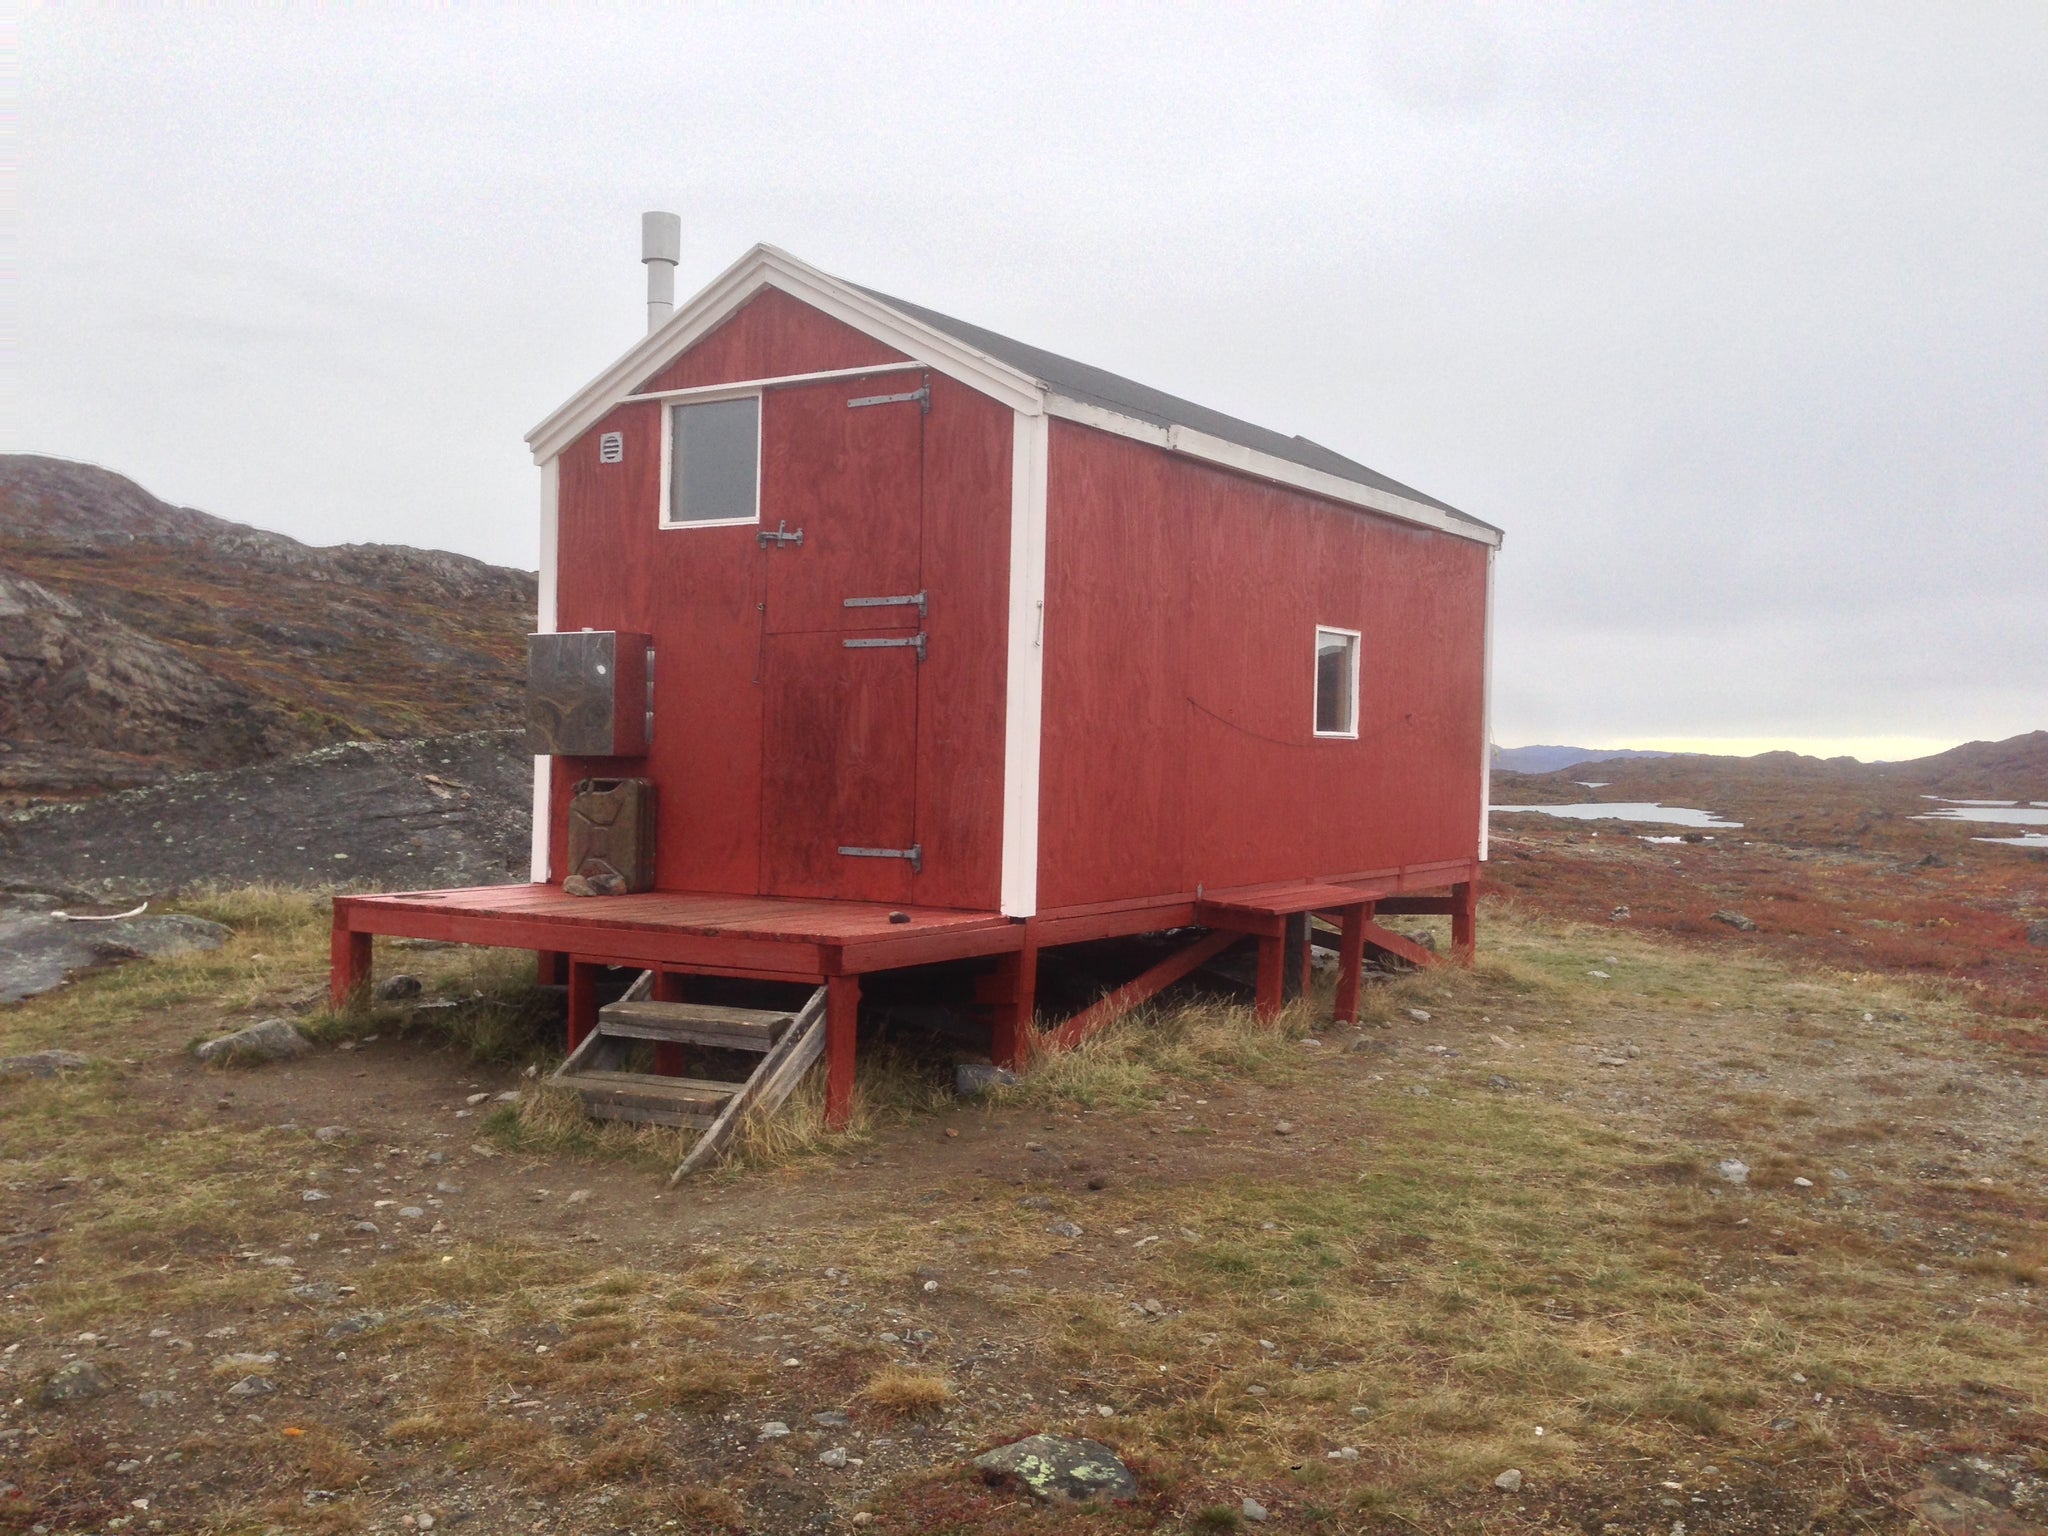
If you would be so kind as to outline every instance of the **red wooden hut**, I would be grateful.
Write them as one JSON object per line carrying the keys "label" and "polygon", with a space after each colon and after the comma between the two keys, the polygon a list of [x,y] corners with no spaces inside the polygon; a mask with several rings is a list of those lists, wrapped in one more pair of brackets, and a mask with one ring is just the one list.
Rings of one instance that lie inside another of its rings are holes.
{"label": "red wooden hut", "polygon": [[[598,966],[651,970],[671,997],[695,974],[810,981],[825,988],[829,1112],[843,1118],[851,1086],[861,975],[937,961],[986,956],[997,1061],[1029,1052],[1037,951],[1078,941],[1188,927],[1211,930],[1135,988],[1154,989],[1244,935],[1257,937],[1260,1009],[1277,1009],[1306,953],[1307,913],[1341,922],[1339,1013],[1355,1009],[1362,946],[1414,951],[1373,919],[1389,911],[1451,913],[1457,947],[1473,944],[1473,891],[1486,840],[1489,591],[1499,530],[1304,438],[1283,435],[842,280],[760,245],[670,315],[656,302],[649,334],[530,434],[541,477],[541,576],[537,659],[613,689],[537,756],[531,884],[336,900],[335,996],[362,985],[376,932],[528,948],[567,973],[572,1044],[593,1026]],[[607,896],[566,895],[576,786],[646,785],[633,813],[654,825]]]}

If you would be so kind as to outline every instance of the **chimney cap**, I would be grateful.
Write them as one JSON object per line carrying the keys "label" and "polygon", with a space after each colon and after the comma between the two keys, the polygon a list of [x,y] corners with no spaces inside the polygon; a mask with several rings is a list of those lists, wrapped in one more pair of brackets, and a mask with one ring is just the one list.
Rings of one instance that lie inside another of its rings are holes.
{"label": "chimney cap", "polygon": [[649,211],[642,214],[642,262],[664,262],[673,266],[679,263],[681,226],[679,214],[670,212]]}

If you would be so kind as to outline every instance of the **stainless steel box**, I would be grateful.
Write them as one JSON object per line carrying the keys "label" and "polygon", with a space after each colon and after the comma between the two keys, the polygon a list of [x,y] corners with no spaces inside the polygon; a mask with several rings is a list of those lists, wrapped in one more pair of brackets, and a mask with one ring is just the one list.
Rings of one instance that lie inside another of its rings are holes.
{"label": "stainless steel box", "polygon": [[528,636],[528,740],[535,754],[587,757],[630,757],[645,754],[652,729],[652,642],[648,635],[625,632],[588,630]]}

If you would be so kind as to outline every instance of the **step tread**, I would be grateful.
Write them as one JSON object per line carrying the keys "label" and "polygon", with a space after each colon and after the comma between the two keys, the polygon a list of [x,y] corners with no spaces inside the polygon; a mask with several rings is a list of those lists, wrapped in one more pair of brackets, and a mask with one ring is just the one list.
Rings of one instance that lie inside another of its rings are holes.
{"label": "step tread", "polygon": [[562,1086],[580,1090],[623,1091],[658,1097],[695,1100],[728,1098],[745,1086],[743,1082],[710,1080],[652,1074],[601,1070],[580,1070],[558,1079]]}
{"label": "step tread", "polygon": [[768,1051],[793,1021],[794,1013],[734,1008],[702,1004],[636,1001],[610,1004],[599,1011],[598,1029],[606,1035],[710,1045],[730,1049]]}

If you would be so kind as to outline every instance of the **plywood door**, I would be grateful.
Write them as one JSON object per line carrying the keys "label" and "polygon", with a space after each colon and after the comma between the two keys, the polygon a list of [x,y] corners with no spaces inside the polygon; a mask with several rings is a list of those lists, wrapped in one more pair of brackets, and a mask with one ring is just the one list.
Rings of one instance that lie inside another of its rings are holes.
{"label": "plywood door", "polygon": [[764,894],[911,901],[917,875],[909,859],[848,854],[841,849],[908,850],[918,845],[915,825],[919,654],[915,644],[851,645],[850,641],[915,641],[923,616],[917,604],[848,607],[847,599],[914,596],[921,591],[923,411],[918,401],[854,407],[850,399],[916,390],[917,374],[771,391],[763,402],[763,528],[803,532],[803,542],[772,544],[765,559],[762,890]]}

